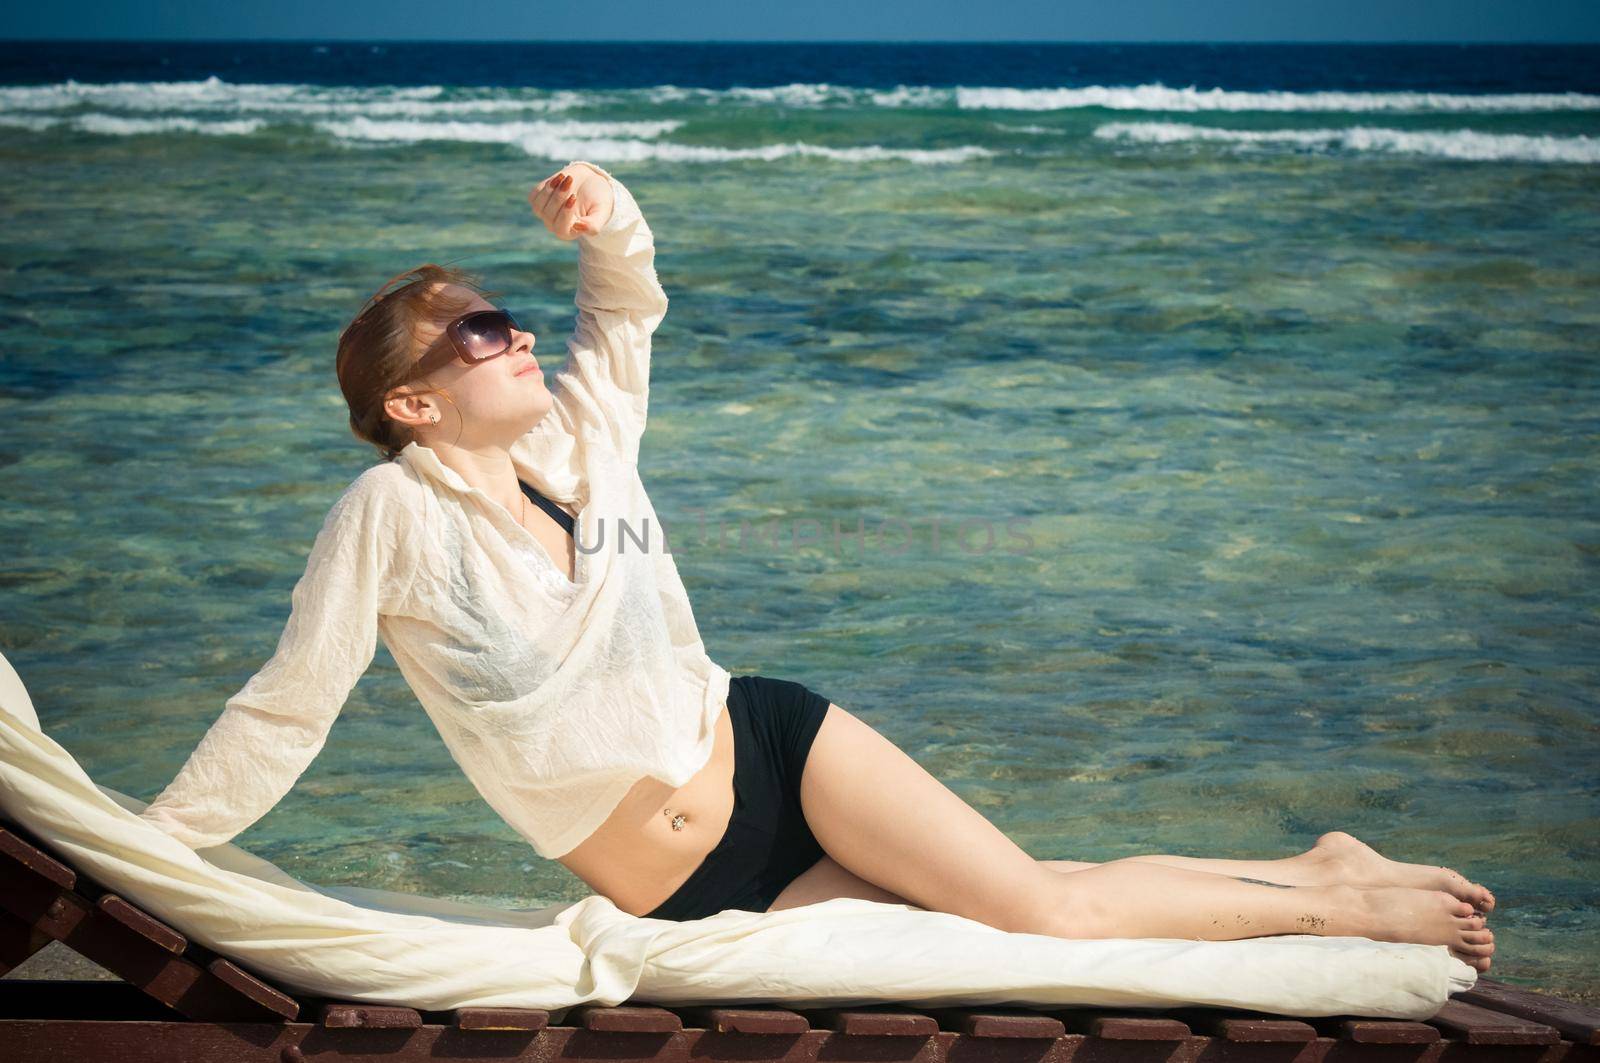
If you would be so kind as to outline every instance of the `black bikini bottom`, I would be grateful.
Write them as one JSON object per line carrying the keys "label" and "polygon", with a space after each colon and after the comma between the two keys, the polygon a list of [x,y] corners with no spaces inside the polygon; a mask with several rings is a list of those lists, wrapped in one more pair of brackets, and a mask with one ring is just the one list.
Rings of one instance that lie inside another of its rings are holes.
{"label": "black bikini bottom", "polygon": [[829,707],[829,699],[794,681],[749,675],[732,677],[727,703],[734,739],[734,806],[724,835],[685,882],[645,917],[681,921],[703,918],[729,908],[764,912],[791,881],[826,855],[804,819],[800,799],[801,774],[810,749]]}

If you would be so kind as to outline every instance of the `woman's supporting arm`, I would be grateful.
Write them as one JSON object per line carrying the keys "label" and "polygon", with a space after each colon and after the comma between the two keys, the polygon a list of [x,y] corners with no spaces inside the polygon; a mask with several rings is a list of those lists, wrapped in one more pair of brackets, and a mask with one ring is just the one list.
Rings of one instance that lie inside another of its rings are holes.
{"label": "woman's supporting arm", "polygon": [[579,235],[579,284],[574,301],[578,311],[574,331],[567,341],[568,362],[556,375],[550,387],[571,421],[599,426],[627,461],[636,462],[640,439],[646,426],[652,337],[668,309],[668,299],[656,275],[654,236],[633,196],[622,183],[593,163],[573,162],[570,166],[587,166],[609,182],[613,209],[597,231]]}
{"label": "woman's supporting arm", "polygon": [[283,797],[317,754],[349,694],[376,654],[378,614],[395,610],[407,595],[418,561],[405,505],[393,492],[394,481],[379,466],[357,478],[331,508],[310,551],[305,571],[291,593],[291,612],[273,656],[226,705],[174,779],[139,815],[196,850],[225,842],[260,818]]}

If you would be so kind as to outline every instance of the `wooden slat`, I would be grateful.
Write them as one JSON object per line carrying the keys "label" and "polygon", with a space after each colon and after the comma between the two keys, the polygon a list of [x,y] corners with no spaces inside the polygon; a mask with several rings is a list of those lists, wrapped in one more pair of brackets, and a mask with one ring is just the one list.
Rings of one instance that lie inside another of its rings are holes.
{"label": "wooden slat", "polygon": [[53,857],[27,839],[26,833],[19,827],[14,830],[0,826],[0,871],[9,864],[47,881],[61,890],[72,889],[76,881],[76,874],[71,868]]}
{"label": "wooden slat", "polygon": [[1519,988],[1500,981],[1480,976],[1473,987],[1455,995],[1452,999],[1507,1015],[1529,1020],[1555,1028],[1563,1037],[1577,1045],[1600,1046],[1600,1009]]}
{"label": "wooden slat", "polygon": [[464,1030],[490,1030],[537,1031],[549,1026],[549,1012],[545,1010],[502,1007],[462,1007],[454,1010],[452,1022],[455,1027]]}
{"label": "wooden slat", "polygon": [[1338,1038],[1356,1043],[1375,1044],[1430,1044],[1440,1039],[1440,1033],[1438,1029],[1425,1023],[1401,1020],[1384,1020],[1350,1019],[1339,1023]]}
{"label": "wooden slat", "polygon": [[1437,1014],[1426,1021],[1441,1030],[1446,1037],[1473,1045],[1545,1045],[1560,1042],[1560,1032],[1553,1027],[1530,1020],[1503,1014],[1453,999],[1446,1002]]}
{"label": "wooden slat", "polygon": [[1061,1019],[1035,1010],[1018,1008],[976,1007],[968,1008],[944,1008],[922,1009],[924,1013],[935,1019],[941,1028],[976,1038],[1054,1039],[1065,1035],[1066,1029]]}
{"label": "wooden slat", "polygon": [[1306,1043],[1316,1040],[1317,1033],[1314,1027],[1303,1021],[1228,1009],[1174,1008],[1171,1012],[1172,1016],[1188,1024],[1194,1033],[1216,1037],[1234,1043]]}
{"label": "wooden slat", "polygon": [[667,1009],[645,1005],[620,1005],[613,1007],[590,1005],[580,1005],[573,1008],[568,1020],[570,1025],[596,1032],[621,1033],[676,1033],[684,1029],[680,1017]]}
{"label": "wooden slat", "polygon": [[175,955],[180,954],[186,949],[187,942],[183,935],[120,897],[112,893],[104,893],[94,902],[97,908],[108,917],[133,933],[149,941],[158,948]]}
{"label": "wooden slat", "polygon": [[841,1008],[797,1009],[814,1028],[834,1031],[847,1036],[900,1037],[927,1037],[939,1033],[939,1022],[930,1015],[908,1009],[875,1006],[868,1008]]}
{"label": "wooden slat", "polygon": [[1219,1021],[1215,1031],[1227,1041],[1242,1043],[1306,1043],[1316,1040],[1316,1030],[1306,1022],[1284,1019],[1227,1018]]}
{"label": "wooden slat", "polygon": [[325,1028],[336,1029],[415,1029],[422,1027],[422,1018],[417,1010],[406,1007],[379,1005],[356,1002],[331,1001],[322,1004],[319,1010],[319,1024]]}
{"label": "wooden slat", "polygon": [[228,959],[192,944],[189,951],[196,956],[207,957],[203,967],[210,975],[236,995],[251,1002],[264,1011],[285,1020],[293,1020],[299,1014],[299,1004],[292,996],[266,983]]}
{"label": "wooden slat", "polygon": [[1430,1044],[1439,1040],[1441,1035],[1438,1029],[1425,1023],[1402,1020],[1371,1019],[1347,1016],[1319,1016],[1305,1019],[1321,1036],[1359,1044],[1418,1045]]}
{"label": "wooden slat", "polygon": [[1114,1010],[1090,1008],[1053,1009],[1050,1014],[1060,1019],[1068,1031],[1107,1040],[1132,1041],[1182,1042],[1190,1038],[1193,1033],[1185,1022],[1165,1015],[1120,1014]]}
{"label": "wooden slat", "polygon": [[681,1006],[672,1008],[688,1027],[702,1028],[710,1032],[761,1035],[792,1035],[805,1034],[811,1027],[805,1017],[794,1011],[772,1007]]}

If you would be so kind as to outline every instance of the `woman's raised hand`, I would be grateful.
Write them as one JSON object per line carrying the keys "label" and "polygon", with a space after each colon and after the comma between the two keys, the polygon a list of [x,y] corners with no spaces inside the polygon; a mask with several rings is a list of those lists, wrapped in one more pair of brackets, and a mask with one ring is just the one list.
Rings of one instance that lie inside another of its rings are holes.
{"label": "woman's raised hand", "polygon": [[530,190],[528,198],[534,212],[554,236],[564,241],[599,231],[609,218],[613,204],[609,181],[598,170],[581,163],[560,169]]}

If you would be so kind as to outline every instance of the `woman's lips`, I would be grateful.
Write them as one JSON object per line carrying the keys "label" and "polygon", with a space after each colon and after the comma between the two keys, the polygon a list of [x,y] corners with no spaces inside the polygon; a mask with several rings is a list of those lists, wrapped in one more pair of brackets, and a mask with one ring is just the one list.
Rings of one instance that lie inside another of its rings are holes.
{"label": "woman's lips", "polygon": [[534,372],[542,372],[538,366],[534,365],[517,372],[515,375],[525,375]]}

